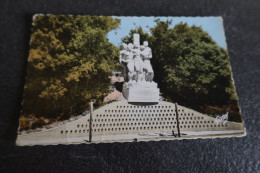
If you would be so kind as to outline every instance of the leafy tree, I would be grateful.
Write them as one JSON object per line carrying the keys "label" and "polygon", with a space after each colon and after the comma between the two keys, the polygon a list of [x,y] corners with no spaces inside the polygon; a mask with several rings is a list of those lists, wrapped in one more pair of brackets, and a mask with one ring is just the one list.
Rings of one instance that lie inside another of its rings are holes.
{"label": "leafy tree", "polygon": [[20,120],[19,131],[25,130],[28,130],[30,127],[30,123],[26,117],[25,116],[21,116],[19,122]]}
{"label": "leafy tree", "polygon": [[204,31],[200,27],[194,26],[190,27],[186,24],[180,23],[173,28],[169,28],[171,21],[163,22],[157,20],[157,25],[153,28],[151,28],[151,36],[143,32],[142,28],[139,28],[130,32],[129,37],[126,37],[122,40],[126,43],[133,42],[131,40],[133,33],[140,33],[141,39],[145,39],[149,41],[149,45],[152,49],[153,57],[152,62],[155,73],[155,80],[158,84],[161,92],[167,100],[172,101],[199,111],[203,113],[207,113],[212,115],[225,113],[229,110],[230,120],[241,122],[241,116],[239,111],[238,102],[234,86],[232,81],[230,65],[228,59],[228,55],[226,50],[218,46],[214,40]]}
{"label": "leafy tree", "polygon": [[109,91],[110,81],[108,77],[115,70],[120,66],[117,61],[119,49],[109,42],[106,35],[109,31],[118,27],[120,20],[102,16],[78,16],[56,15],[39,15],[34,17],[31,41],[31,47],[28,62],[27,81],[25,87],[25,93],[23,107],[23,115],[35,114],[36,117],[42,117],[55,118],[60,117],[63,119],[82,112],[88,107],[88,104],[91,99],[96,99],[96,106],[103,104],[103,98]]}

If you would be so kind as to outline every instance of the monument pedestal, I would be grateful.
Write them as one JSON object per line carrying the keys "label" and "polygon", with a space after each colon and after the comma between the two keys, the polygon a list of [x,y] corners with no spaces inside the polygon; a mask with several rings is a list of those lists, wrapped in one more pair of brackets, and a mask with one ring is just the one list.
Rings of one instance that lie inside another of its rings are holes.
{"label": "monument pedestal", "polygon": [[123,87],[123,95],[129,103],[137,103],[153,104],[157,104],[159,101],[159,88],[157,88],[157,83],[153,82],[148,82],[144,81],[139,83],[132,81],[134,82],[129,83],[125,83],[125,84]]}

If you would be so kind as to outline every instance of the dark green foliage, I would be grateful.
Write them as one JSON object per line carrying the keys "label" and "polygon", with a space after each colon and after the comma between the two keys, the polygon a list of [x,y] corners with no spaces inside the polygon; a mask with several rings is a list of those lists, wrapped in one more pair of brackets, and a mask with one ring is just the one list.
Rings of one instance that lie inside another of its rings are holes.
{"label": "dark green foliage", "polygon": [[152,49],[153,57],[152,62],[155,73],[155,80],[159,85],[160,90],[165,98],[169,101],[172,101],[199,111],[205,113],[213,115],[219,114],[220,115],[229,111],[230,115],[229,120],[234,121],[241,122],[241,116],[239,110],[237,97],[231,76],[230,64],[229,64],[227,51],[216,44],[208,34],[199,27],[194,26],[190,27],[186,24],[180,23],[173,28],[169,28],[170,22],[163,22],[157,21],[157,25],[153,28],[151,28],[151,37],[147,33],[143,33],[142,28],[131,31],[130,36],[123,39],[125,43],[133,42],[131,40],[133,33],[140,33],[141,37],[141,42],[145,40],[149,40],[149,45]]}
{"label": "dark green foliage", "polygon": [[[103,99],[109,91],[110,80],[108,77],[113,73],[111,71],[119,69],[118,59],[119,49],[109,42],[105,35],[111,30],[118,27],[120,20],[111,17],[89,16],[48,15],[35,16],[32,32],[30,54],[28,60],[28,64],[27,79],[25,87],[25,93],[23,107],[23,116],[33,114],[37,117],[43,116],[44,117],[58,119],[66,119],[74,115],[80,114],[88,108],[88,104],[92,98],[96,100],[96,106],[103,104]],[[39,122],[37,126],[42,123]]]}

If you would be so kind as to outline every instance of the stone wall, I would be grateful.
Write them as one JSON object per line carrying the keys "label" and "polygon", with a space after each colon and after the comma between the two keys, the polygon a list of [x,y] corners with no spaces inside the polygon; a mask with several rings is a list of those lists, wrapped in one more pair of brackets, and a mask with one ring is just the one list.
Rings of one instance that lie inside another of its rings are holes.
{"label": "stone wall", "polygon": [[[94,111],[92,115],[92,134],[93,138],[98,137],[99,141],[95,142],[100,142],[104,136],[123,135],[136,134],[140,135],[145,134],[149,134],[172,133],[173,130],[177,134],[177,121],[176,117],[175,104],[170,102],[161,101],[156,105],[148,105],[144,106],[128,104],[126,100],[122,100],[108,104]],[[90,114],[89,114],[74,121],[50,129],[46,129],[40,132],[18,135],[17,144],[19,145],[42,144],[47,144],[64,143],[88,141],[89,138]],[[243,124],[241,123],[230,122],[218,124],[216,123],[214,118],[185,107],[178,105],[179,122],[180,132],[182,133],[189,132],[214,131],[243,130]]]}

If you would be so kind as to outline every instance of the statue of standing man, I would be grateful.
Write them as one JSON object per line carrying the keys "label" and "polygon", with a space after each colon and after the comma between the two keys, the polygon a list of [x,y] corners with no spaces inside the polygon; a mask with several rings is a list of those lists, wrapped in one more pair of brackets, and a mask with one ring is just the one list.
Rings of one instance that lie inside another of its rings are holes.
{"label": "statue of standing man", "polygon": [[144,72],[145,76],[145,80],[151,82],[153,81],[154,73],[153,69],[152,68],[151,62],[150,61],[152,57],[152,51],[150,47],[148,47],[148,41],[144,41],[142,46],[141,47],[141,51],[142,51],[141,53],[143,61],[143,69],[145,73]]}
{"label": "statue of standing man", "polygon": [[126,82],[127,80],[128,82],[128,77],[127,72],[128,74],[127,62],[126,57],[128,53],[127,50],[127,44],[123,44],[123,49],[120,51],[119,60],[120,63],[123,68],[123,76]]}
{"label": "statue of standing man", "polygon": [[123,73],[124,79],[126,82],[130,82],[134,80],[135,71],[134,62],[134,55],[132,51],[133,47],[133,44],[131,43],[127,44],[123,44],[123,48],[120,52],[119,61],[123,68]]}
{"label": "statue of standing man", "polygon": [[138,45],[134,45],[134,49],[132,50],[134,55],[134,60],[135,74],[134,78],[136,81],[137,82],[141,82],[143,79],[143,60],[141,58],[141,54],[140,45],[136,44]]}

